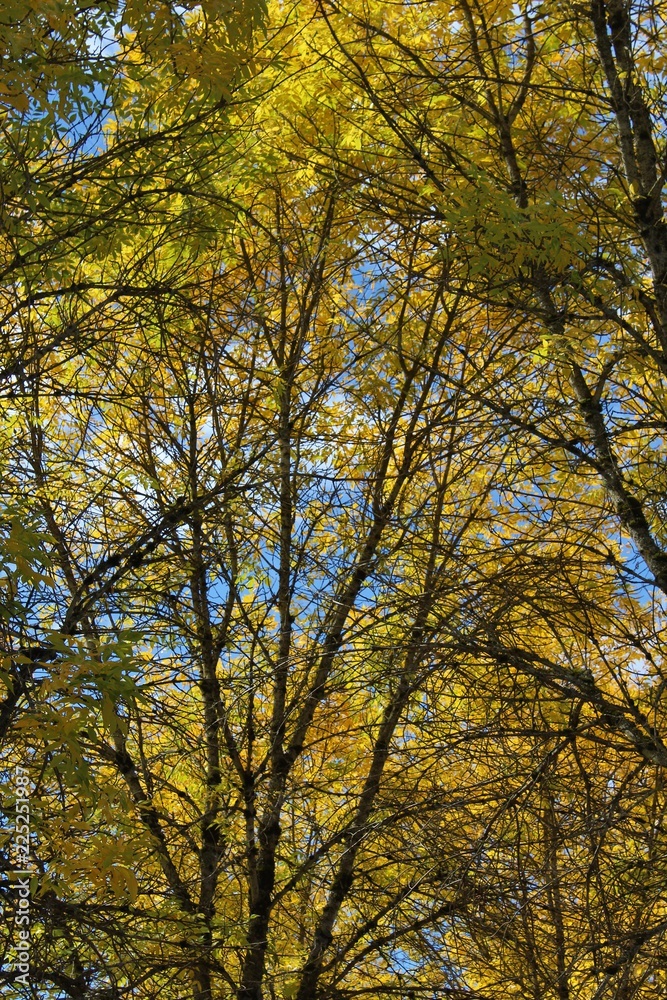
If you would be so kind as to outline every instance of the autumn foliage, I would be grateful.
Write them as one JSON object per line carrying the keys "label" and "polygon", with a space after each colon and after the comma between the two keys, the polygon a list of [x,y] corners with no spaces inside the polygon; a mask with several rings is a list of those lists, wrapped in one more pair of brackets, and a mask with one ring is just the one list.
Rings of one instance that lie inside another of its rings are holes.
{"label": "autumn foliage", "polygon": [[[12,996],[53,1000],[405,1000],[646,1000],[667,994],[666,668],[664,658],[667,575],[667,226],[662,212],[667,169],[667,4],[621,0],[519,5],[502,1],[228,0],[10,1],[0,9],[0,756],[2,772],[0,981]],[[14,979],[14,768],[29,774],[32,813],[30,987]]]}

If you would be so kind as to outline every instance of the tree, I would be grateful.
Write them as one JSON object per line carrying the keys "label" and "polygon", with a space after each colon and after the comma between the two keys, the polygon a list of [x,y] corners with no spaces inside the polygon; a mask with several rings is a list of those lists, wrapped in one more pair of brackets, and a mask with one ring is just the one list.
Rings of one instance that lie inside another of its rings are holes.
{"label": "tree", "polygon": [[[310,4],[271,7],[264,36],[235,34],[228,7],[124,7],[92,8],[88,24],[113,26],[119,50],[108,57],[107,147],[78,144],[65,194],[25,214],[21,238],[34,240],[29,292],[12,272],[5,285],[13,324],[3,410],[5,496],[4,762],[29,769],[39,840],[34,846],[32,978],[39,995],[56,997],[333,998],[359,996],[641,998],[664,990],[664,719],[661,597],[667,585],[662,519],[664,269],[661,6],[616,3],[525,9],[502,3]],[[81,48],[79,27],[65,20],[57,44]],[[17,135],[39,116],[18,106]],[[45,153],[54,178],[68,155]]]}

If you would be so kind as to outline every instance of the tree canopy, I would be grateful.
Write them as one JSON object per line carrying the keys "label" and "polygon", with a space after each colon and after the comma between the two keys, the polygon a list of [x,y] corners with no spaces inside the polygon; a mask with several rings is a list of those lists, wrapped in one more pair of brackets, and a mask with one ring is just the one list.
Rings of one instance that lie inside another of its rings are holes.
{"label": "tree canopy", "polygon": [[[408,1000],[645,1000],[667,993],[667,700],[664,649],[667,588],[667,259],[667,4],[645,0],[518,4],[497,0],[126,1],[13,0],[0,11],[0,756],[2,772],[0,982],[24,1000]],[[17,768],[29,777],[30,977],[17,977]]]}

